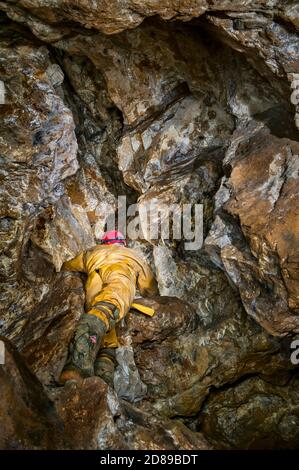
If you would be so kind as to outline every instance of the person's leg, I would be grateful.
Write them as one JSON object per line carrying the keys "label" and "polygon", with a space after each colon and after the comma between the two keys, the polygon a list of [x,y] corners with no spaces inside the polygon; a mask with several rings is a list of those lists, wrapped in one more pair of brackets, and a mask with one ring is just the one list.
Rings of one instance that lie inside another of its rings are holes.
{"label": "person's leg", "polygon": [[115,349],[111,348],[110,349],[101,349],[95,361],[94,367],[95,375],[101,378],[109,385],[113,388],[114,373],[116,364]]}
{"label": "person's leg", "polygon": [[106,271],[101,273],[101,289],[96,296],[93,292],[92,300],[89,303],[89,310],[79,321],[73,339],[70,344],[69,351],[69,357],[60,377],[60,383],[63,384],[68,380],[73,379],[78,379],[94,375],[94,363],[105,334],[115,328],[116,323],[122,319],[127,312],[131,304],[135,294],[135,289],[136,279],[126,265],[118,264],[109,267]]}
{"label": "person's leg", "polygon": [[[113,387],[114,370],[116,365],[115,350],[119,345],[115,329],[115,325],[125,316],[128,311],[134,297],[135,291],[136,278],[132,274],[131,270],[125,264],[117,264],[110,267],[102,276],[104,287],[98,295],[93,298],[93,308],[108,306],[108,313],[106,310],[106,316],[109,327],[105,336],[98,355],[95,362],[95,375],[99,376]],[[111,319],[111,310],[109,307],[112,304],[119,306],[113,313]]]}
{"label": "person's leg", "polygon": [[119,345],[117,337],[115,327],[105,334],[101,347],[94,364],[95,375],[100,377],[108,384],[113,387],[113,382],[115,367],[117,362],[116,359],[116,349]]}
{"label": "person's leg", "polygon": [[87,313],[82,315],[76,327],[74,335],[70,343],[69,348],[68,358],[59,379],[60,383],[63,384],[69,380],[79,380],[94,375],[94,363],[104,337],[107,331],[114,327],[118,317],[118,309],[114,305],[107,302],[97,302]]}

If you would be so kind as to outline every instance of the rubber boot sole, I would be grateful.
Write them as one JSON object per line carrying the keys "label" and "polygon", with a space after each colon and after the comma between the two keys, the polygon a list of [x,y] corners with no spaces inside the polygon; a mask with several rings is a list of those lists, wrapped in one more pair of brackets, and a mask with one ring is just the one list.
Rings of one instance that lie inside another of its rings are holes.
{"label": "rubber boot sole", "polygon": [[63,370],[59,378],[59,384],[63,386],[69,381],[74,381],[82,383],[84,379],[84,378],[80,372],[79,371],[71,370]]}

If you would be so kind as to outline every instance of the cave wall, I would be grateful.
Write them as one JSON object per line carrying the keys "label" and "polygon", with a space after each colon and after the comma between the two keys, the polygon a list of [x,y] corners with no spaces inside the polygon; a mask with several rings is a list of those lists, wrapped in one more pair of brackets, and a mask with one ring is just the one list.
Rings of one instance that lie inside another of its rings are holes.
{"label": "cave wall", "polygon": [[[295,404],[296,370],[290,360],[290,344],[299,332],[298,225],[298,172],[299,139],[296,91],[299,69],[298,6],[296,2],[262,1],[186,1],[114,2],[60,1],[19,0],[0,3],[0,78],[5,88],[5,100],[0,106],[1,197],[1,249],[0,266],[1,288],[1,334],[18,349],[54,401],[58,393],[58,411],[67,398],[54,389],[74,327],[84,307],[84,288],[79,275],[59,272],[63,261],[94,245],[117,204],[118,195],[126,195],[128,203],[148,204],[153,197],[162,204],[202,203],[204,210],[204,246],[195,252],[185,250],[183,244],[172,238],[155,242],[147,238],[130,242],[150,263],[156,274],[161,297],[154,300],[158,314],[152,320],[131,315],[120,329],[121,345],[115,382],[116,400],[130,400],[144,419],[172,420],[188,434],[188,438],[167,444],[161,436],[161,447],[202,445],[201,431],[214,447],[279,447],[274,431],[278,417],[264,424],[257,411],[258,433],[250,409],[264,407],[259,394],[267,395],[270,414],[275,407],[275,386],[282,390],[280,440],[285,448],[298,446],[298,436],[290,431],[299,418]],[[112,437],[100,439],[104,430],[98,425],[93,447],[111,447]],[[248,413],[239,412],[238,389],[243,394]],[[236,421],[229,426],[225,403],[229,402]],[[95,392],[108,393],[101,384],[91,385]],[[117,425],[127,427],[125,409]],[[113,446],[134,446],[133,439],[125,444],[115,440]],[[71,428],[69,413],[62,416]]]}

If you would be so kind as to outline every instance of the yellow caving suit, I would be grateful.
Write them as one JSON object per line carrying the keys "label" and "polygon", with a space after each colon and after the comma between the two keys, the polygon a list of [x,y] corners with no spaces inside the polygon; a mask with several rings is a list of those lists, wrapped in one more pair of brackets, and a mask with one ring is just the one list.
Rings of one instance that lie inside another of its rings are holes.
{"label": "yellow caving suit", "polygon": [[[107,302],[118,308],[119,312],[117,322],[121,320],[128,312],[134,299],[137,285],[142,296],[150,296],[158,294],[157,284],[150,268],[134,250],[118,244],[112,245],[100,245],[79,255],[73,259],[64,263],[62,269],[66,271],[77,271],[86,273],[88,277],[85,285],[86,295],[86,311],[88,314],[95,315],[101,319],[109,327],[109,322],[106,315],[94,307],[98,302]],[[118,344],[115,328],[111,328],[106,334],[103,341],[102,347],[107,348],[116,348]]]}

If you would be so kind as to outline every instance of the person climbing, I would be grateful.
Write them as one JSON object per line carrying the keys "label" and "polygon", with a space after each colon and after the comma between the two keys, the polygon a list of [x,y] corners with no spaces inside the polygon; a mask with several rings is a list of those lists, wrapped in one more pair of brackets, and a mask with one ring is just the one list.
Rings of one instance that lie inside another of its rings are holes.
{"label": "person climbing", "polygon": [[99,376],[112,386],[116,362],[115,353],[118,343],[115,326],[128,312],[132,306],[148,314],[147,307],[133,303],[137,286],[141,295],[145,297],[151,297],[158,294],[157,284],[152,272],[147,263],[143,261],[133,249],[127,247],[125,238],[121,232],[115,231],[109,231],[102,236],[101,244],[88,251],[80,253],[77,257],[65,262],[61,269],[65,271],[77,271],[87,273],[85,288],[86,293],[85,312],[78,322],[72,339],[69,346],[68,357],[59,379],[60,384],[64,385],[68,380],[80,380],[95,375]]}

